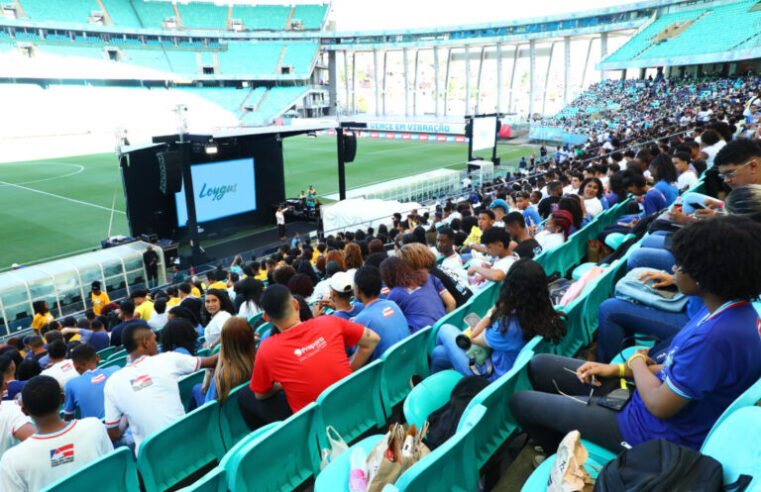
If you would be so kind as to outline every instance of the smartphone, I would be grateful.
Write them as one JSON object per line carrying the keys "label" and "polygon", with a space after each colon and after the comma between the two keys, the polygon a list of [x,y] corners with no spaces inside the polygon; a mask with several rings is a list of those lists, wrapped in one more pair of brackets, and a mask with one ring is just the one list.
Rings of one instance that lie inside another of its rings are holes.
{"label": "smartphone", "polygon": [[695,209],[705,209],[706,207],[706,206],[698,202],[694,202],[696,203],[691,203],[690,206],[691,206]]}
{"label": "smartphone", "polygon": [[477,326],[481,319],[477,314],[473,313],[469,313],[469,314],[465,316],[463,320],[466,325],[472,330],[473,329]]}

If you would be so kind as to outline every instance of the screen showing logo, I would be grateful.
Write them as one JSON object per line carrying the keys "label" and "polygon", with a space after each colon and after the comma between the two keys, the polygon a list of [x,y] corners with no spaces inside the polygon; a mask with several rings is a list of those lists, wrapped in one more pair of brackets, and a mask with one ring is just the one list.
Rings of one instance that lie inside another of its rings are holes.
{"label": "screen showing logo", "polygon": [[[253,158],[247,158],[225,161],[192,165],[191,170],[197,221],[201,223],[256,210],[256,190]],[[185,226],[188,219],[184,183],[183,188],[175,196],[177,212],[178,226]]]}
{"label": "screen showing logo", "polygon": [[75,461],[74,460],[74,444],[72,443],[67,445],[66,445],[50,450],[51,467],[55,467],[61,465]]}

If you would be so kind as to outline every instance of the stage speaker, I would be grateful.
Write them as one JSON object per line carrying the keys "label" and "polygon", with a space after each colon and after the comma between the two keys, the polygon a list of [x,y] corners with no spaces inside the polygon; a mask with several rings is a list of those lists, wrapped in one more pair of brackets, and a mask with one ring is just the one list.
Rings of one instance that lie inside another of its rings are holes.
{"label": "stage speaker", "polygon": [[156,154],[159,166],[159,189],[163,194],[168,195],[176,193],[180,191],[182,187],[182,176],[180,166],[180,152],[176,151],[164,151]]}
{"label": "stage speaker", "polygon": [[352,132],[351,134],[344,134],[343,141],[343,152],[344,162],[348,163],[351,162],[355,159],[357,148],[357,140],[356,133]]}

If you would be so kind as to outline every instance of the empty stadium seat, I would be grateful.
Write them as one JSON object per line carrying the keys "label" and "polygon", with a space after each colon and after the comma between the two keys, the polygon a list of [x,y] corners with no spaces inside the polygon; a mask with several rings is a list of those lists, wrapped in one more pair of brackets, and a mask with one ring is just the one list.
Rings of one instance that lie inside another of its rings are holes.
{"label": "empty stadium seat", "polygon": [[[383,361],[377,360],[358,370],[324,390],[317,400],[321,418],[321,422],[325,427],[332,426],[348,444],[364,432],[374,428],[384,427],[385,423],[385,415],[381,399],[381,377],[383,366]],[[330,447],[324,432],[318,431],[317,436],[321,449],[325,449]],[[356,396],[362,394],[362,399]]]}
{"label": "empty stadium seat", "polygon": [[[310,477],[319,473],[320,457],[315,430],[315,424],[320,418],[319,409],[316,403],[310,403],[285,421],[269,428],[263,433],[251,438],[247,438],[228,453],[220,464],[227,472],[228,490],[239,492],[258,492],[291,491]],[[277,457],[277,465],[272,461]]]}
{"label": "empty stadium seat", "polygon": [[701,448],[701,452],[714,458],[722,464],[723,476],[725,485],[733,484],[742,475],[748,475],[752,477],[752,482],[748,484],[747,490],[758,490],[761,485],[761,448],[759,444],[761,440],[761,408],[754,406],[748,406],[737,410],[713,427]]}
{"label": "empty stadium seat", "polygon": [[416,385],[409,394],[404,401],[403,410],[405,421],[409,424],[414,424],[420,429],[431,413],[440,408],[449,401],[452,389],[463,376],[458,372],[454,370],[445,370],[433,374]]}
{"label": "empty stadium seat", "polygon": [[383,366],[381,380],[381,389],[383,404],[387,417],[391,415],[392,408],[403,400],[411,390],[410,379],[414,374],[425,378],[430,373],[426,349],[431,331],[431,327],[426,327],[388,348],[382,356]]}
{"label": "empty stadium seat", "polygon": [[184,28],[213,29],[223,30],[226,29],[228,7],[205,3],[196,2],[191,4],[179,3],[177,5]]}
{"label": "empty stadium seat", "polygon": [[246,28],[250,30],[281,30],[285,29],[290,11],[290,7],[283,5],[262,5],[252,6],[235,4],[233,7],[232,17],[241,21]]}
{"label": "empty stadium seat", "polygon": [[224,456],[225,450],[219,428],[219,403],[213,400],[196,409],[170,425],[146,438],[140,445],[137,462],[146,492],[163,491]]}
{"label": "empty stadium seat", "polygon": [[178,490],[178,492],[226,492],[227,488],[227,480],[226,471],[222,468],[217,467],[189,486]]}
{"label": "empty stadium seat", "polygon": [[103,457],[87,465],[68,476],[51,484],[44,489],[45,492],[61,492],[84,491],[97,485],[98,492],[140,492],[140,485],[134,458],[131,450],[125,447],[120,447]]}
{"label": "empty stadium seat", "polygon": [[128,355],[124,355],[120,356],[111,358],[104,363],[99,365],[98,367],[101,368],[114,367],[118,367],[123,368],[128,362]]}
{"label": "empty stadium seat", "polygon": [[385,435],[381,434],[375,434],[365,438],[355,444],[348,450],[342,453],[331,461],[328,466],[324,468],[316,478],[314,488],[314,492],[335,492],[344,490],[349,492],[348,479],[351,466],[350,460],[352,451],[358,448],[363,449],[367,456]]}
{"label": "empty stadium seat", "polygon": [[241,413],[238,403],[238,397],[242,388],[246,387],[250,383],[243,383],[229,392],[226,400],[220,405],[220,430],[225,448],[228,451],[245,436],[250,433],[250,431]]}
{"label": "empty stadium seat", "polygon": [[28,18],[41,22],[49,21],[64,22],[87,24],[91,12],[101,10],[96,0],[68,0],[65,2],[52,2],[45,0],[19,0]]}
{"label": "empty stadium seat", "polygon": [[303,29],[321,29],[323,21],[327,12],[327,5],[306,5],[300,4],[294,6],[293,19],[298,20],[303,24]]}

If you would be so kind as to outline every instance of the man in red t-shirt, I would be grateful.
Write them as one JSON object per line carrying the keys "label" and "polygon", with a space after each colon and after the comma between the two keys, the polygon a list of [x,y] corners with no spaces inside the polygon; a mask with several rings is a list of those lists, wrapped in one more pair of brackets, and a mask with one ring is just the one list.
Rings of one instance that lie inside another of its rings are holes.
{"label": "man in red t-shirt", "polygon": [[[264,310],[264,319],[273,323],[281,333],[263,339],[257,351],[254,369],[250,385],[240,392],[238,400],[242,415],[252,430],[267,423],[286,418],[316,399],[324,389],[358,369],[369,359],[380,339],[376,333],[359,324],[333,316],[324,316],[301,322],[298,303],[284,285],[272,285],[266,289],[261,298],[261,305]],[[346,354],[346,348],[358,346],[350,360]]]}

